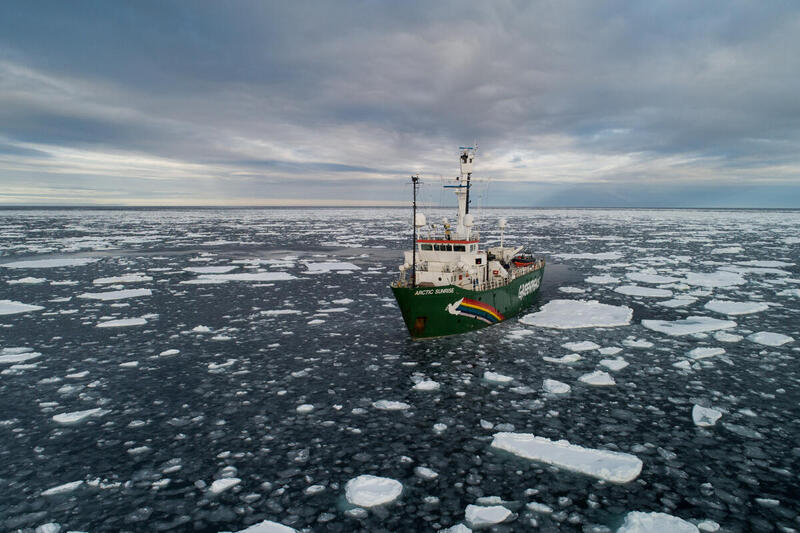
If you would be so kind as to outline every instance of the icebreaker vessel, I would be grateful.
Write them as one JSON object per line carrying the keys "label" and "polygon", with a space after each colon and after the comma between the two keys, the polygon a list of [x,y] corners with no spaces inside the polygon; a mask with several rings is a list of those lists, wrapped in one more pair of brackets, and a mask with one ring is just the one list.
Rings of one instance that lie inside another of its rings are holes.
{"label": "icebreaker vessel", "polygon": [[445,218],[440,224],[428,223],[424,214],[416,212],[416,198],[419,176],[412,176],[413,202],[413,249],[404,253],[404,262],[400,267],[400,276],[391,286],[411,338],[418,339],[459,334],[502,322],[530,305],[537,297],[545,266],[544,260],[522,252],[523,247],[504,247],[503,233],[507,222],[500,218],[501,246],[482,248],[473,215],[469,213],[469,198],[475,149],[471,147],[460,147],[460,175],[443,186],[455,192],[458,200],[458,212],[454,227]]}

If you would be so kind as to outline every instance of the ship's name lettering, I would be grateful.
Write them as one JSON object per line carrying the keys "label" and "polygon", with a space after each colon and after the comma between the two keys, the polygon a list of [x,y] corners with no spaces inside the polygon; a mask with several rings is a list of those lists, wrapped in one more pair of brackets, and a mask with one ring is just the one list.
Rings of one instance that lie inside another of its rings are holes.
{"label": "ship's name lettering", "polygon": [[416,296],[430,295],[437,294],[449,294],[454,293],[454,287],[447,288],[429,289],[418,290],[413,294]]}
{"label": "ship's name lettering", "polygon": [[524,283],[519,287],[518,294],[518,298],[521,299],[530,294],[540,287],[541,278],[537,278],[537,279]]}

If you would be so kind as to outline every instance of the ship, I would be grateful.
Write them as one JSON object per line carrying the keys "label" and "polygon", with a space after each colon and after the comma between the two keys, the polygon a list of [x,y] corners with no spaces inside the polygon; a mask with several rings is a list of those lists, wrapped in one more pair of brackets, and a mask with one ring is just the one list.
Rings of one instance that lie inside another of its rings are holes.
{"label": "ship", "polygon": [[417,195],[420,179],[418,175],[412,176],[412,250],[404,252],[404,262],[399,268],[399,278],[390,285],[412,339],[422,339],[460,334],[497,324],[513,317],[533,303],[537,298],[545,268],[545,260],[523,252],[524,246],[510,247],[504,245],[504,232],[508,221],[499,218],[500,246],[482,247],[474,216],[469,212],[473,165],[476,152],[475,147],[459,147],[460,175],[451,180],[445,180],[444,187],[455,192],[458,202],[457,218],[453,226],[445,218],[439,223],[428,223],[424,213],[417,213]]}

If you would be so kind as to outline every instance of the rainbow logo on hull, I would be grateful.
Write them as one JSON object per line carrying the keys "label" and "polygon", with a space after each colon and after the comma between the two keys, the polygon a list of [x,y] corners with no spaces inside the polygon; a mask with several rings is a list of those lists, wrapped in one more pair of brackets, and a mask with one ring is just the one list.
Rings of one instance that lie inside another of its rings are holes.
{"label": "rainbow logo on hull", "polygon": [[450,314],[464,316],[476,319],[489,324],[494,324],[502,321],[506,318],[493,307],[485,303],[467,298],[463,298],[448,305],[446,309]]}

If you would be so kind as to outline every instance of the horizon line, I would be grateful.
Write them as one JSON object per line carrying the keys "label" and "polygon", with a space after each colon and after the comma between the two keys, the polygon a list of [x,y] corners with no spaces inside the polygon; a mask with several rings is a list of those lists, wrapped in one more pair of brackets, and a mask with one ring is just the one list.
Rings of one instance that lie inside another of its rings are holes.
{"label": "horizon line", "polygon": [[[316,208],[332,209],[341,208],[352,208],[363,209],[367,208],[394,209],[410,207],[403,205],[367,204],[257,204],[250,205],[228,204],[211,205],[207,204],[187,205],[175,204],[171,205],[159,204],[4,204],[0,203],[0,210],[29,209],[123,209],[268,209],[277,208],[281,209]],[[599,206],[574,205],[548,206],[497,205],[495,206],[483,206],[476,209],[628,209],[653,210],[690,210],[694,209],[711,210],[800,210],[800,206],[794,207],[695,206],[637,206],[621,205]],[[426,209],[449,209],[454,206],[420,206]]]}

